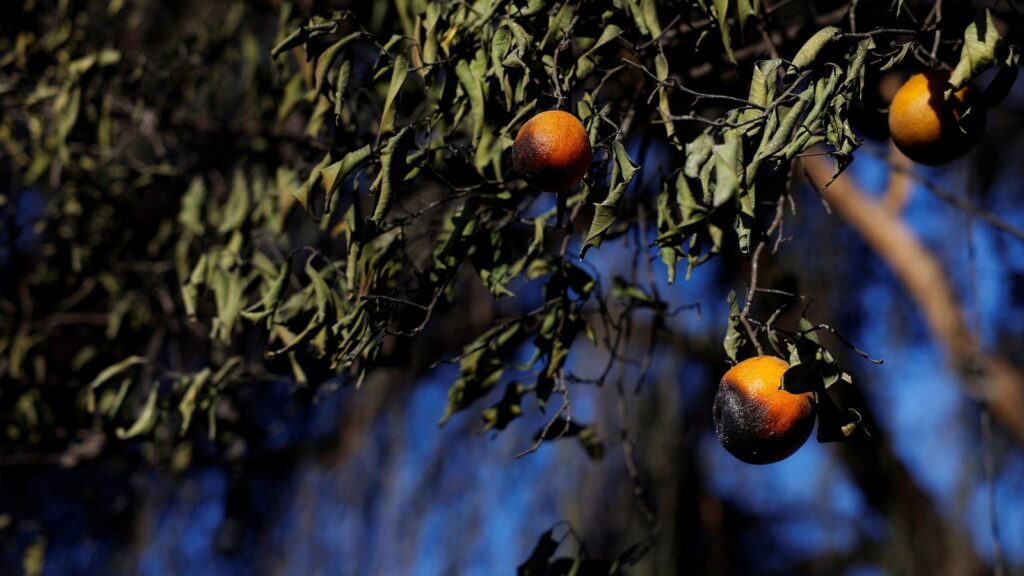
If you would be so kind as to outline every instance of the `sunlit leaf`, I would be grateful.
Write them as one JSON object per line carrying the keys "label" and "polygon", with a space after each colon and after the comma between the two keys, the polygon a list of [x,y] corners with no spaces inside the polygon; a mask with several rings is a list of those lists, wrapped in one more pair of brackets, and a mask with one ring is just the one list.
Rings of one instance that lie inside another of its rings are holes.
{"label": "sunlit leaf", "polygon": [[469,63],[464,60],[460,60],[456,67],[456,74],[469,100],[470,106],[470,117],[472,121],[472,133],[474,146],[479,143],[485,124],[485,118],[486,110],[480,78],[471,71]]}
{"label": "sunlit leaf", "polygon": [[178,409],[182,417],[182,422],[179,433],[183,435],[188,431],[193,414],[196,408],[197,398],[211,376],[210,368],[206,368],[188,378],[188,386],[179,403]]}
{"label": "sunlit leaf", "polygon": [[378,177],[378,181],[373,187],[378,193],[377,202],[370,220],[379,225],[387,214],[393,200],[395,182],[402,180],[402,170],[406,164],[404,156],[405,152],[401,145],[409,131],[408,126],[387,140],[381,151],[381,167]]}
{"label": "sunlit leaf", "polygon": [[713,6],[724,49],[727,57],[732,63],[736,62],[732,47],[728,22],[728,15],[730,0],[713,0]]}
{"label": "sunlit leaf", "polygon": [[383,107],[383,111],[380,123],[380,128],[378,132],[378,140],[394,131],[395,121],[396,111],[395,102],[405,82],[408,72],[408,59],[404,53],[397,55],[393,63],[391,79]]}
{"label": "sunlit leaf", "polygon": [[345,179],[356,167],[370,157],[372,152],[369,143],[361,148],[349,152],[338,161],[328,165],[322,169],[320,177],[326,191],[325,206],[325,211],[329,213],[333,205],[333,197]]}
{"label": "sunlit leaf", "polygon": [[158,397],[158,391],[156,386],[153,386],[148,394],[144,405],[138,417],[129,429],[117,428],[116,433],[117,437],[122,440],[129,439],[148,434],[156,425],[158,415],[156,408]]}
{"label": "sunlit leaf", "polygon": [[997,63],[996,49],[1001,38],[996,28],[990,11],[986,8],[984,13],[968,26],[964,33],[964,43],[961,49],[960,58],[950,76],[949,83],[955,88],[959,88],[988,68]]}
{"label": "sunlit leaf", "polygon": [[111,379],[134,367],[147,364],[147,358],[139,356],[131,356],[121,361],[106,368],[101,372],[89,383],[88,388],[95,390]]}
{"label": "sunlit leaf", "polygon": [[716,175],[713,204],[716,208],[731,200],[738,193],[741,181],[741,177],[739,172],[742,168],[742,158],[741,139],[737,131],[731,130],[725,133],[725,143],[714,146],[715,170]]}
{"label": "sunlit leaf", "polygon": [[327,75],[336,59],[344,48],[353,41],[361,36],[361,32],[355,32],[340,39],[329,47],[317,57],[316,61],[314,77],[314,88],[325,92]]}
{"label": "sunlit leaf", "polygon": [[841,29],[834,26],[830,26],[821,29],[809,38],[802,46],[793,58],[791,62],[794,67],[798,69],[805,68],[813,62],[824,48],[836,35],[841,33]]}

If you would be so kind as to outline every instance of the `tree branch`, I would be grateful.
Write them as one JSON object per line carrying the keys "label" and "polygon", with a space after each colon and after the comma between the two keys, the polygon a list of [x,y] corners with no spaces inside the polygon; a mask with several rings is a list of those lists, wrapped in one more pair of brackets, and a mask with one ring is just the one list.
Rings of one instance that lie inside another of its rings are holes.
{"label": "tree branch", "polygon": [[[821,190],[821,195],[834,211],[859,233],[865,242],[885,261],[920,309],[933,335],[944,347],[952,365],[960,375],[968,394],[977,395],[987,406],[994,416],[1019,442],[1024,442],[1024,376],[1004,358],[983,351],[965,321],[962,309],[941,263],[921,242],[902,220],[865,193],[844,173],[829,186]],[[803,158],[808,177],[814,182],[825,182],[830,178],[833,169],[830,162],[821,156]]]}

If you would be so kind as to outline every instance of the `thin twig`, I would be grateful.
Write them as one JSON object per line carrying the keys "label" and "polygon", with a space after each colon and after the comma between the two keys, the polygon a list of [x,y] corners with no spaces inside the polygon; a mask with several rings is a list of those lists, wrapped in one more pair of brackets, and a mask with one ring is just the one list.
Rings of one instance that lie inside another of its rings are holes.
{"label": "thin twig", "polygon": [[758,261],[761,253],[765,246],[765,242],[761,240],[756,247],[752,257],[750,283],[750,287],[747,292],[745,299],[744,306],[739,316],[739,321],[744,327],[759,356],[764,355],[764,351],[755,331],[749,320],[749,316],[754,295],[757,286],[758,268]]}
{"label": "thin twig", "polygon": [[936,0],[928,17],[926,20],[926,24],[935,24],[935,31],[933,43],[930,54],[931,60],[937,60],[937,52],[941,42],[942,32],[941,28],[938,24],[942,21],[942,0]]}
{"label": "thin twig", "polygon": [[649,525],[653,536],[657,532],[658,526],[657,516],[649,501],[649,496],[644,486],[635,457],[635,445],[629,434],[628,427],[629,417],[625,391],[621,378],[616,383],[616,389],[618,397],[617,403],[620,428],[620,438],[623,448],[623,457],[626,468],[633,485],[634,499],[637,508]]}
{"label": "thin twig", "polygon": [[879,28],[866,32],[857,33],[853,32],[836,34],[832,39],[862,39],[882,35],[892,34],[897,35],[916,35],[920,32],[914,29],[898,28]]}
{"label": "thin twig", "polygon": [[563,36],[556,46],[554,50],[552,62],[551,77],[555,95],[557,100],[556,105],[556,109],[561,109],[565,99],[562,91],[560,78],[558,72],[558,58],[560,53],[571,45],[571,33],[577,21],[578,16],[574,16],[564,32]]}
{"label": "thin twig", "polygon": [[[758,290],[758,277],[759,259],[766,245],[766,240],[760,240],[757,245],[752,255],[751,264],[750,284],[745,297],[744,305],[738,318],[746,331],[759,356],[764,354],[764,350],[758,338],[757,333],[749,318],[754,295]],[[765,239],[769,239],[781,227],[784,216],[785,194],[778,199],[776,213],[774,219],[765,233]],[[780,238],[776,243],[776,250],[781,240],[781,232]]]}
{"label": "thin twig", "polygon": [[745,99],[722,94],[711,94],[699,92],[691,89],[681,84],[674,79],[660,80],[656,75],[643,65],[624,57],[621,61],[634,68],[643,72],[661,86],[667,88],[677,89],[685,93],[695,97],[698,101],[703,99],[729,101],[762,110],[765,108]]}
{"label": "thin twig", "polygon": [[[568,389],[564,377],[558,377],[559,386],[554,392],[561,393],[563,400],[558,410],[546,424],[533,444],[528,448],[515,455],[515,459],[519,459],[537,451],[545,440],[555,440],[564,436],[570,429],[572,421],[571,403],[569,397]],[[553,426],[558,422],[563,413],[565,414],[563,429],[551,438],[549,435]]]}
{"label": "thin twig", "polygon": [[655,36],[648,41],[638,46],[636,51],[640,53],[656,43],[660,43],[667,33],[675,27],[677,23],[681,20],[682,16],[681,14],[676,14],[673,18],[662,30],[659,34]]}
{"label": "thin twig", "polygon": [[829,332],[838,339],[850,349],[864,359],[874,364],[880,365],[884,363],[884,359],[871,357],[870,355],[856,346],[832,327],[826,324],[819,324],[799,332],[801,336],[821,330],[824,330]]}
{"label": "thin twig", "polygon": [[892,169],[912,176],[930,192],[943,201],[960,210],[989,224],[995,228],[1020,240],[1024,240],[1024,229],[1019,228],[991,212],[977,206],[968,199],[957,195],[944,189],[934,182],[923,178],[908,166],[890,165]]}

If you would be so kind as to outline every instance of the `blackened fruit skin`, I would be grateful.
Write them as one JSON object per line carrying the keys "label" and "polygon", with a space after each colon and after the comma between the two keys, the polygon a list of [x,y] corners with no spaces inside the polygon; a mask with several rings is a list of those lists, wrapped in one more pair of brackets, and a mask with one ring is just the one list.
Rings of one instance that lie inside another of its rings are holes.
{"label": "blackened fruit skin", "polygon": [[713,415],[716,433],[725,449],[742,461],[751,464],[767,464],[777,462],[793,454],[805,443],[813,428],[816,408],[809,394],[792,394],[779,388],[782,375],[788,367],[787,363],[775,357],[763,356],[742,361],[723,376],[714,400]]}
{"label": "blackened fruit skin", "polygon": [[516,136],[512,151],[512,166],[514,171],[532,185],[542,190],[553,192],[566,192],[574,188],[587,172],[592,160],[592,151],[587,134],[581,122],[574,116],[566,112],[554,110],[538,114],[525,123]]}
{"label": "blackened fruit skin", "polygon": [[806,441],[813,428],[814,418],[804,418],[786,432],[776,435],[766,432],[761,424],[766,417],[765,405],[744,397],[734,386],[724,385],[716,395],[714,403],[715,430],[724,448],[741,461],[751,464],[768,464],[780,461],[795,453]]}

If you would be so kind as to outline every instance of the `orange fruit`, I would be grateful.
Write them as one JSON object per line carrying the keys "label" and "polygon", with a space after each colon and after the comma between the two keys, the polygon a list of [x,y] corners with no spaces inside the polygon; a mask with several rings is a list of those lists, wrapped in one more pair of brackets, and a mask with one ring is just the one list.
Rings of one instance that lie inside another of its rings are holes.
{"label": "orange fruit", "polygon": [[[956,91],[946,100],[943,94],[952,87],[948,84],[949,74],[946,70],[914,74],[901,86],[893,98],[888,117],[890,136],[897,147],[908,157],[918,163],[929,165],[940,165],[951,161],[963,155],[976,143],[984,128],[985,118],[984,110],[978,103],[978,92],[972,85],[967,85]],[[970,115],[963,117],[970,107]]]}
{"label": "orange fruit", "polygon": [[723,446],[741,461],[753,464],[765,464],[779,461],[789,456],[805,443],[813,428],[816,408],[811,392],[793,394],[780,388],[783,375],[789,367],[788,363],[774,356],[759,356],[742,361],[727,371],[721,380],[714,402],[713,415],[716,432]]}
{"label": "orange fruit", "polygon": [[564,111],[553,110],[537,114],[523,125],[516,136],[512,151],[512,164],[515,171],[533,186],[549,192],[565,192],[571,190],[585,175],[592,161],[592,151],[589,138],[583,125],[577,117]]}

